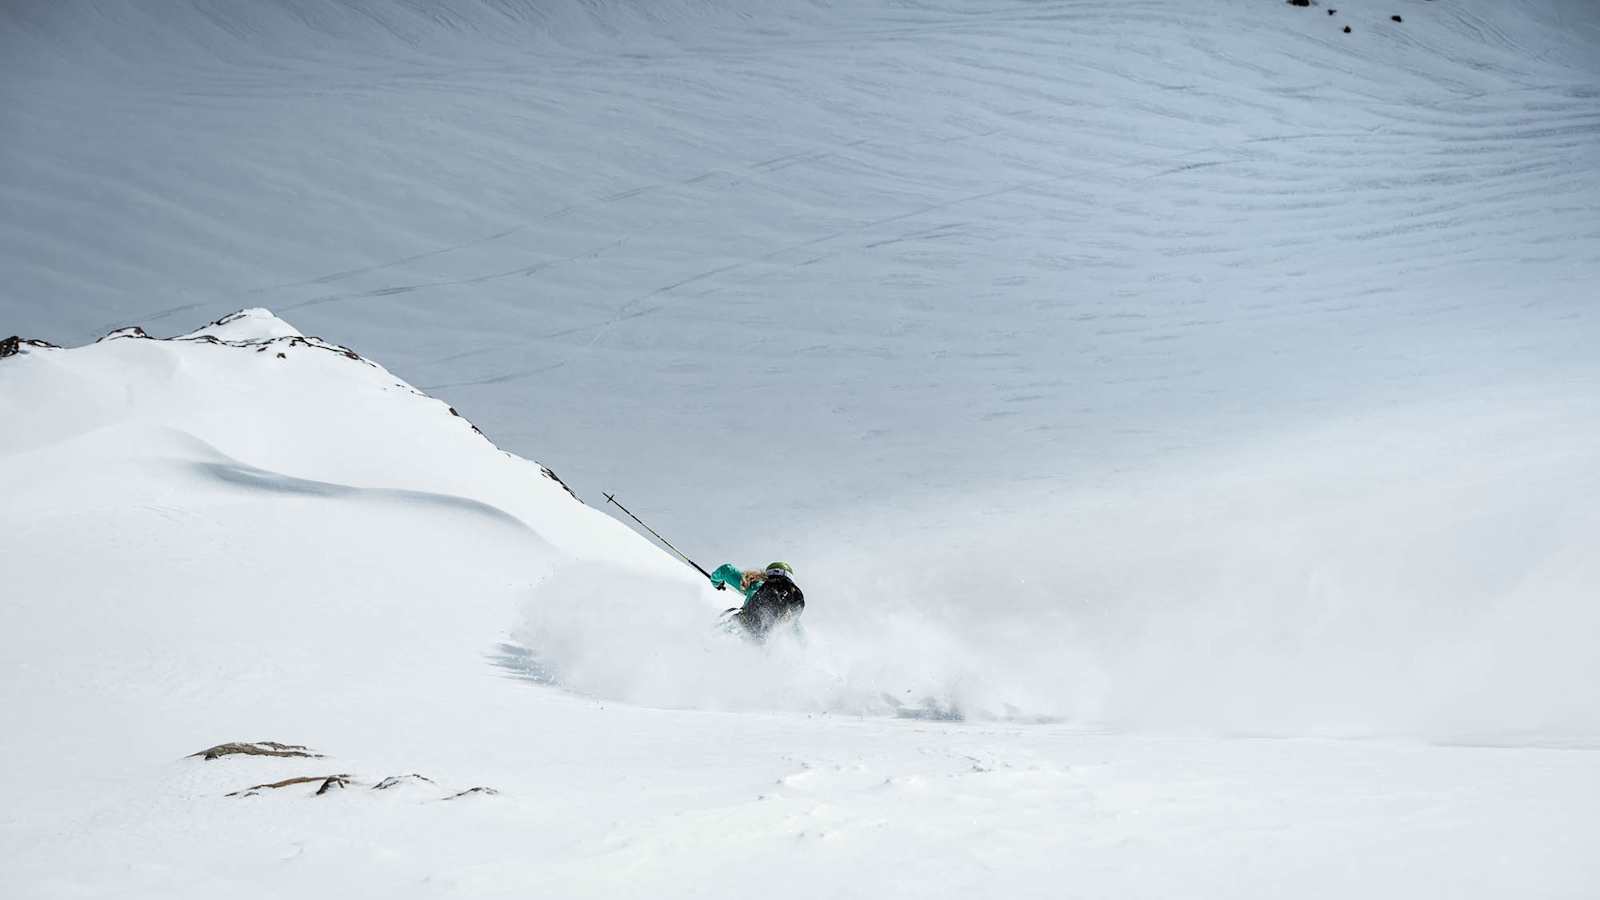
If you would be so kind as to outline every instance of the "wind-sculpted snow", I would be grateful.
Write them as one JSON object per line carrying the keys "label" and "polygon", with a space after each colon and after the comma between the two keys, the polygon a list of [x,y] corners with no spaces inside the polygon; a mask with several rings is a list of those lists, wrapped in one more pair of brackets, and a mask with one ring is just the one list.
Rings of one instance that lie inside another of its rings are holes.
{"label": "wind-sculpted snow", "polygon": [[[448,896],[1577,897],[1600,880],[1600,725],[1596,667],[1600,316],[1600,26],[1590,0],[1356,0],[1300,9],[1276,0],[812,3],[807,0],[217,0],[127,3],[28,0],[0,4],[0,331],[0,425],[0,798],[0,896]],[[792,561],[809,598],[802,634],[755,648],[710,627],[730,596],[579,498],[612,491],[701,563]],[[403,772],[499,792],[441,804],[434,790],[248,790],[344,772],[354,786]],[[326,759],[183,759],[200,747],[268,738],[314,746]]]}
{"label": "wind-sculpted snow", "polygon": [[[132,458],[166,459],[188,478],[246,488],[255,493],[388,502],[411,508],[464,511],[520,529],[538,548],[538,554],[595,554],[636,567],[677,572],[668,559],[617,523],[580,504],[551,470],[500,451],[449,406],[425,395],[347,347],[304,334],[264,309],[247,309],[175,338],[157,340],[136,327],[117,330],[93,345],[72,350],[42,347],[6,361],[0,416],[22,425],[0,434],[0,454],[47,460],[70,446],[112,463],[120,452]],[[18,490],[41,491],[49,482],[18,481]],[[88,481],[98,472],[78,473]]]}
{"label": "wind-sculpted snow", "polygon": [[1593,5],[1576,0],[1359,0],[1303,10],[1265,0],[817,5],[803,2],[221,2],[198,4],[11,3],[0,14],[0,319],[7,332],[77,344],[124,324],[160,329],[259,304],[383,361],[402,378],[446,399],[509,450],[546,461],[583,496],[623,492],[679,543],[706,555],[770,557],[799,531],[855,516],[863,507],[976,491],[1013,513],[1038,505],[1038,492],[1259,439],[1280,429],[1490,386],[1508,373],[1566,375],[1593,362],[1592,284],[1600,280],[1600,45]]}

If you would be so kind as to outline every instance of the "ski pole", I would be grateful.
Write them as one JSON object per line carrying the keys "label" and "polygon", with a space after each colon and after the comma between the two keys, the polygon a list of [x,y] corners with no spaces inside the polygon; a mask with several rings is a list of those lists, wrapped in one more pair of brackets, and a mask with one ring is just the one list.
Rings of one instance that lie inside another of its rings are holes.
{"label": "ski pole", "polygon": [[712,576],[708,572],[680,551],[658,533],[652,529],[618,501],[615,500],[614,495],[606,493],[604,495],[610,504],[615,505],[663,544],[708,579]]}

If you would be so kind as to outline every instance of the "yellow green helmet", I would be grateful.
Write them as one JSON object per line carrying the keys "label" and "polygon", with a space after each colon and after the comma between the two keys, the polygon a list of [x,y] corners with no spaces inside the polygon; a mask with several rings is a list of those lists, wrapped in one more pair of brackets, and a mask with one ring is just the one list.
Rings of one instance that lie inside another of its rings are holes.
{"label": "yellow green helmet", "polygon": [[766,568],[768,571],[773,570],[782,570],[790,575],[794,575],[794,570],[788,563],[781,561],[776,561],[768,564]]}

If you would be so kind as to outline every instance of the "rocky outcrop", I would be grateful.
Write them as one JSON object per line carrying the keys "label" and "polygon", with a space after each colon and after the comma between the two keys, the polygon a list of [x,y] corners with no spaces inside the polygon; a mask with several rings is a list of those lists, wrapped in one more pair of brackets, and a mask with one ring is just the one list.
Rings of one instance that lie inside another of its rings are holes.
{"label": "rocky outcrop", "polygon": [[300,784],[321,783],[314,796],[320,796],[334,789],[343,789],[350,785],[351,776],[344,774],[331,774],[329,775],[303,776],[286,779],[277,782],[261,784],[227,794],[228,797],[249,797],[259,795],[262,791],[279,789]]}
{"label": "rocky outcrop", "polygon": [[60,349],[57,345],[41,340],[23,339],[16,335],[0,340],[0,358],[10,357],[26,352],[26,348],[51,349]]}
{"label": "rocky outcrop", "polygon": [[201,758],[205,760],[214,760],[225,756],[236,755],[311,758],[322,758],[322,754],[317,753],[302,745],[292,745],[271,741],[231,742],[222,744],[191,754],[188,758]]}

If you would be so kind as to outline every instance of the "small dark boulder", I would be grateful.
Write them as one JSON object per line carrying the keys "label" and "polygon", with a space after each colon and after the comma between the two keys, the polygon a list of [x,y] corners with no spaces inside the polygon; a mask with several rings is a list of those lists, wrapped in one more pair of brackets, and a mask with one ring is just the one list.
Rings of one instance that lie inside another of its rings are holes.
{"label": "small dark boulder", "polygon": [[1343,33],[1348,34],[1352,33],[1352,30],[1350,26],[1345,26],[1343,29]]}
{"label": "small dark boulder", "polygon": [[10,357],[20,352],[20,336],[12,336],[0,341],[0,358]]}
{"label": "small dark boulder", "polygon": [[1308,7],[1312,5],[1312,0],[1287,0],[1288,4],[1291,5],[1301,7]]}
{"label": "small dark boulder", "polygon": [[1392,15],[1391,20],[1398,23],[1403,22],[1402,16],[1398,15]]}

